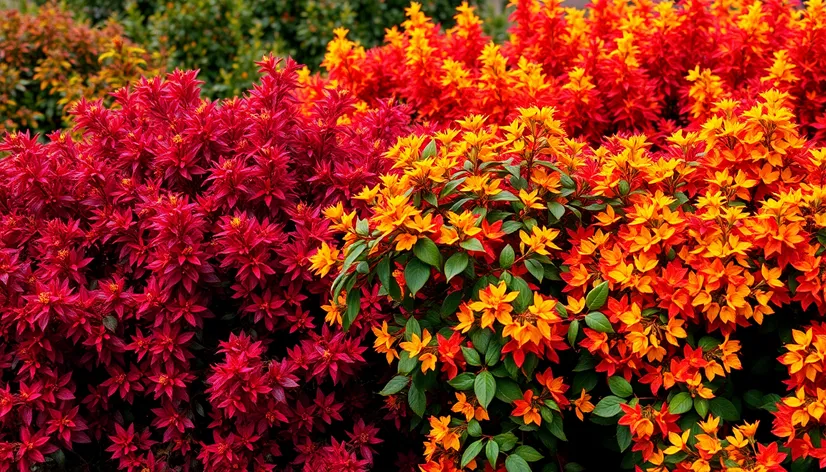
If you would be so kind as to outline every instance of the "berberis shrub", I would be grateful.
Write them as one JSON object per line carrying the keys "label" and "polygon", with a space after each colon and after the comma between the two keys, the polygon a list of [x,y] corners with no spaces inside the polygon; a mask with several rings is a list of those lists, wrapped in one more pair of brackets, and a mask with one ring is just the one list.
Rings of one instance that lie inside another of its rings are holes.
{"label": "berberis shrub", "polygon": [[311,277],[307,255],[331,237],[319,209],[345,199],[386,170],[380,152],[408,131],[406,113],[393,107],[357,112],[349,99],[330,91],[304,108],[296,65],[268,57],[259,63],[264,77],[246,96],[217,103],[201,99],[195,72],[175,72],[167,77],[144,80],[115,94],[115,107],[81,100],[72,111],[78,124],[73,133],[55,132],[44,145],[27,133],[9,133],[0,147],[7,156],[0,161],[0,338],[0,471],[69,465],[124,470],[282,470],[290,464],[305,470],[361,470],[369,466],[378,440],[374,423],[385,414],[373,402],[371,383],[364,390],[364,333],[347,333],[324,325],[321,304],[329,286]]}

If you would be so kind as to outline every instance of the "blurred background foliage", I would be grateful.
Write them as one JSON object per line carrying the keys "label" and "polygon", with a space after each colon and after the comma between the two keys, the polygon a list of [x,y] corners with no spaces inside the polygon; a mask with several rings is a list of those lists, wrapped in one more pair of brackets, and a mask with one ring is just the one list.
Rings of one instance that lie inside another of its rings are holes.
{"label": "blurred background foliage", "polygon": [[[6,0],[0,1],[0,130],[31,129],[42,134],[69,125],[67,109],[79,97],[108,100],[108,93],[141,76],[149,76],[176,69],[200,69],[199,78],[205,82],[204,93],[211,98],[234,96],[249,88],[257,75],[255,63],[266,53],[289,56],[316,72],[335,28],[342,27],[350,30],[348,37],[368,47],[382,43],[386,28],[401,24],[411,0]],[[497,40],[505,39],[507,24],[506,0],[468,0],[483,18],[489,34]],[[463,0],[418,0],[426,14],[448,29],[454,22],[455,9]]]}
{"label": "blurred background foliage", "polygon": [[[62,0],[63,7],[96,25],[112,19],[123,25],[127,37],[168,59],[167,68],[197,68],[201,70],[200,78],[206,82],[205,91],[213,97],[225,97],[239,93],[251,84],[255,76],[255,61],[267,52],[291,56],[298,62],[317,70],[335,28],[342,27],[350,30],[348,37],[368,47],[382,43],[385,30],[404,21],[404,9],[410,5],[410,0],[129,0]],[[492,36],[503,38],[505,29],[504,0],[470,0],[482,16],[488,17]],[[456,7],[461,4],[461,0],[419,0],[424,12],[446,27],[452,26]],[[41,5],[48,0],[37,0]]]}

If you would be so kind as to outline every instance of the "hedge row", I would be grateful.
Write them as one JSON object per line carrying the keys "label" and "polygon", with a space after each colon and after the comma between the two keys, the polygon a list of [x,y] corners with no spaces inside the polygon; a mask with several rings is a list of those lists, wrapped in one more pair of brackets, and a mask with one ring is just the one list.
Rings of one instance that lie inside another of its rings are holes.
{"label": "hedge row", "polygon": [[826,327],[819,318],[826,305],[826,195],[824,3],[771,1],[597,2],[582,12],[553,1],[514,1],[509,40],[494,44],[472,7],[460,5],[454,26],[443,31],[414,2],[380,47],[366,48],[338,28],[326,51],[323,76],[269,55],[256,63],[262,78],[242,95],[215,101],[205,97],[195,71],[140,79],[105,101],[82,99],[71,109],[75,126],[41,140],[26,131],[6,134],[0,153],[0,325],[0,471],[72,468],[97,470],[526,471],[632,470],[649,472],[818,470],[826,467]]}

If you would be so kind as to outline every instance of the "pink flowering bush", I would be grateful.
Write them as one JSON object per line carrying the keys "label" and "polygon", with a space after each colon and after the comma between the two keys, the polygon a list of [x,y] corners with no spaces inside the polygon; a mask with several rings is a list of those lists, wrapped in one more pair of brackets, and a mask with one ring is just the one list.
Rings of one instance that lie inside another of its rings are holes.
{"label": "pink flowering bush", "polygon": [[[82,100],[74,108],[75,130],[49,135],[47,144],[26,133],[7,134],[0,149],[0,291],[0,472],[69,465],[100,470],[366,470],[374,462],[380,422],[388,414],[374,394],[386,381],[365,369],[366,333],[329,328],[320,309],[330,285],[311,276],[308,256],[331,237],[320,209],[349,198],[388,170],[381,152],[410,130],[406,110],[389,105],[358,112],[350,99],[331,91],[316,90],[308,102],[295,64],[268,57],[259,63],[262,79],[242,97],[215,103],[201,98],[196,72],[175,72],[164,78],[144,79],[114,94],[114,107]],[[365,293],[363,307],[367,317],[377,308]]]}

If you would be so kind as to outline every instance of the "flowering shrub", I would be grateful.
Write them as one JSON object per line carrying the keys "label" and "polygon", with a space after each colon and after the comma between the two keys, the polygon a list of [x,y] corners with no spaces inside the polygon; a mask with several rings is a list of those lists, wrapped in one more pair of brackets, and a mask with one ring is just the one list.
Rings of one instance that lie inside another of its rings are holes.
{"label": "flowering shrub", "polygon": [[389,106],[366,111],[355,111],[351,99],[330,91],[305,107],[301,105],[296,64],[267,57],[259,65],[264,77],[245,96],[216,103],[201,98],[195,72],[175,72],[164,78],[145,79],[115,93],[114,107],[81,99],[74,109],[75,130],[51,134],[47,144],[26,133],[9,133],[0,147],[6,155],[0,167],[0,319],[0,471],[69,464],[125,470],[366,470],[380,441],[377,424],[385,414],[372,397],[374,373],[365,370],[365,333],[347,333],[323,324],[322,297],[330,286],[312,277],[307,256],[331,237],[319,209],[348,197],[389,169],[380,153],[401,135],[411,133],[406,110]]}
{"label": "flowering shrub", "polygon": [[704,122],[719,99],[752,97],[771,87],[790,93],[790,106],[806,134],[821,139],[826,137],[826,81],[823,74],[826,69],[826,9],[822,1],[811,0],[803,10],[795,0],[713,2],[709,0],[669,2],[595,0],[587,10],[565,8],[560,0],[512,0],[510,40],[495,45],[483,32],[481,19],[466,4],[458,9],[455,26],[442,32],[415,3],[407,10],[407,20],[387,33],[384,46],[365,50],[341,31],[330,44],[323,64],[333,82],[370,104],[393,96],[410,104],[419,119],[446,126],[470,113],[488,115],[496,124],[508,124],[522,107],[554,106],[568,133],[596,144],[602,136],[625,131],[643,132],[658,146],[680,126]]}
{"label": "flowering shrub", "polygon": [[52,4],[39,8],[35,14],[22,13],[16,10],[3,11],[0,21],[0,116],[4,117],[0,125],[0,132],[8,130],[32,129],[39,132],[53,131],[66,123],[64,109],[77,98],[103,98],[110,92],[143,75],[150,75],[158,72],[148,65],[149,58],[145,51],[121,39],[122,28],[112,22],[98,29],[73,20],[71,15]]}
{"label": "flowering shrub", "polygon": [[[811,319],[823,310],[824,179],[826,149],[802,137],[794,119],[790,94],[771,89],[751,99],[716,101],[708,119],[696,130],[673,132],[658,149],[642,134],[606,138],[598,148],[569,136],[552,108],[521,108],[512,123],[501,127],[476,114],[441,132],[405,137],[387,153],[397,171],[356,197],[370,204],[368,210],[327,214],[344,239],[341,249],[323,246],[315,260],[315,270],[340,272],[333,286],[344,326],[354,332],[374,331],[374,350],[386,356],[393,372],[381,393],[403,403],[425,423],[423,471],[482,470],[527,471],[531,462],[550,464],[544,470],[620,467],[649,471],[686,470],[784,471],[795,460],[795,467],[826,467],[826,447],[820,443],[826,421],[826,380],[823,376],[824,325]],[[363,316],[363,294],[376,291],[387,299],[384,317]]]}

